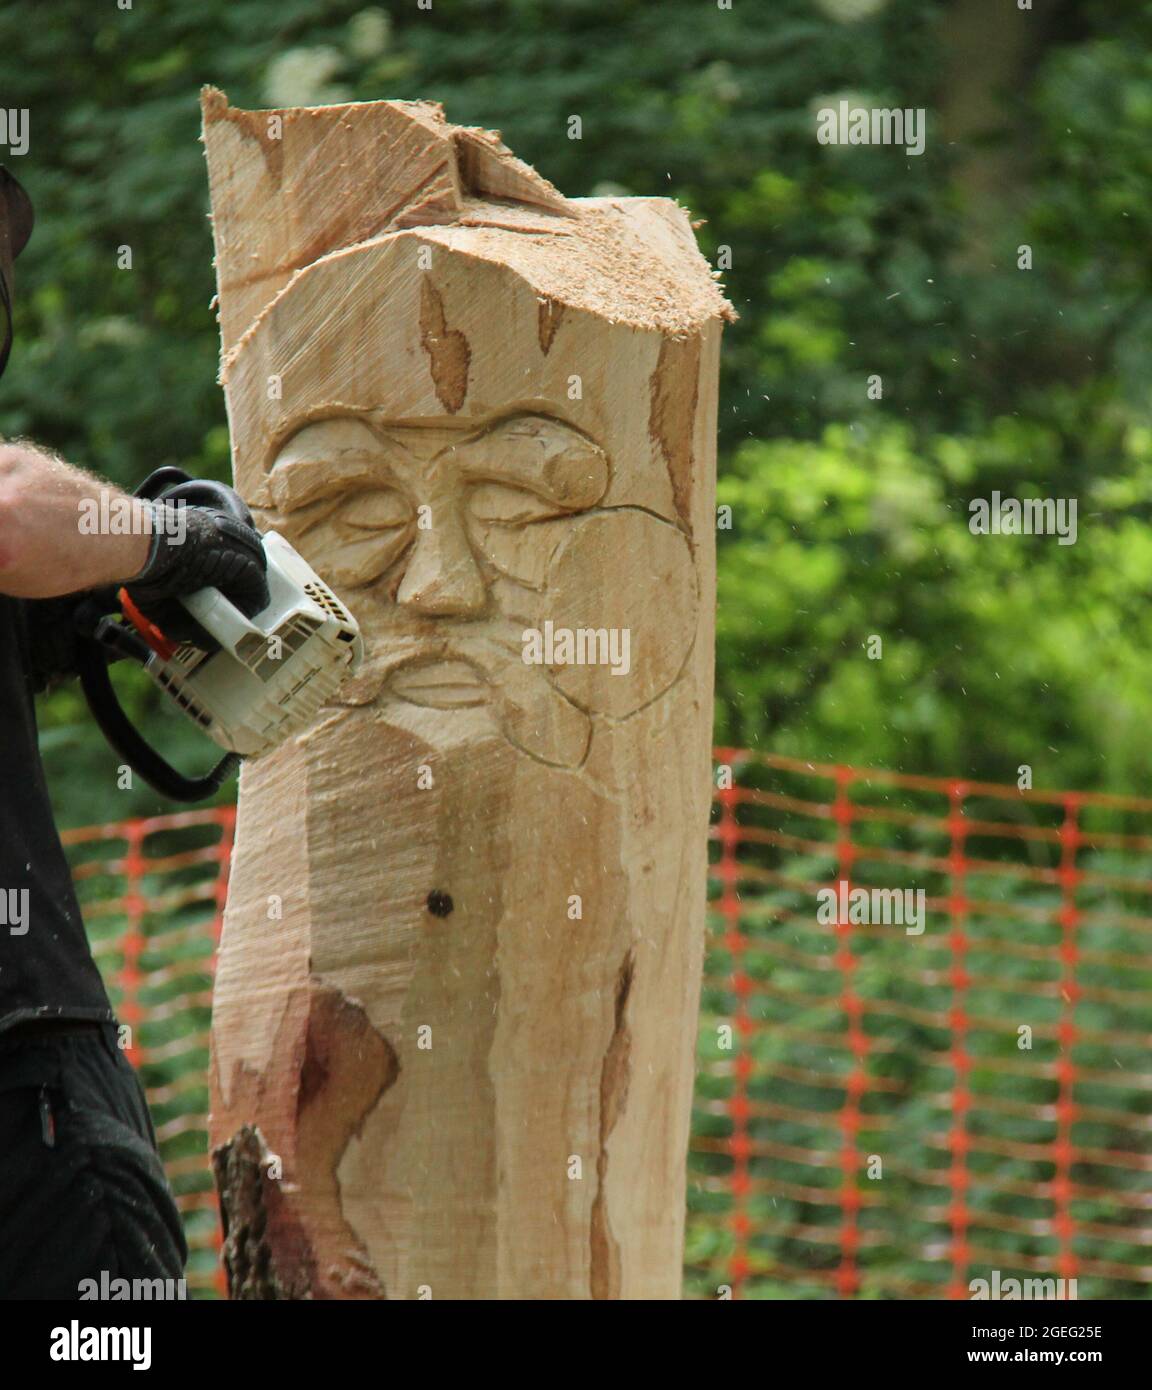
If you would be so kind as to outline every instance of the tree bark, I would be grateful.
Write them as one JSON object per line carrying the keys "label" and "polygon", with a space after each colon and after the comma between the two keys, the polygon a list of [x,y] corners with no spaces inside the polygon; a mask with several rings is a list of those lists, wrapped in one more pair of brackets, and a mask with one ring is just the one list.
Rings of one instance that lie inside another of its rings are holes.
{"label": "tree bark", "polygon": [[239,112],[212,88],[202,98],[235,481],[265,527],[284,533],[351,607],[364,631],[367,659],[312,731],[245,768],[214,1005],[212,1133],[234,1297],[678,1298],[687,1146],[703,936],[712,713],[716,391],[721,321],[732,316],[677,204],[657,197],[568,200],[485,131],[452,127],[433,103],[381,102],[277,112]]}

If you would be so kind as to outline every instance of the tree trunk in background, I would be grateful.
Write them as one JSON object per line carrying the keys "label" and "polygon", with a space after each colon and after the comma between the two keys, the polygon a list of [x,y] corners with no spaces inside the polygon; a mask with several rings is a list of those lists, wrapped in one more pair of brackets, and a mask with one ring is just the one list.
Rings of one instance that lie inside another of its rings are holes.
{"label": "tree trunk in background", "polygon": [[678,205],[660,198],[568,200],[485,131],[452,127],[432,103],[383,102],[278,112],[239,112],[209,88],[203,100],[235,481],[265,527],[284,533],[350,606],[363,628],[368,658],[315,729],[245,770],[214,1006],[212,1132],[233,1297],[678,1298],[687,1146],[703,936],[712,708],[716,385],[721,321],[731,316]]}
{"label": "tree trunk in background", "polygon": [[939,18],[939,38],[944,65],[938,105],[941,140],[949,147],[955,161],[953,179],[957,195],[958,240],[957,265],[982,273],[995,264],[1011,264],[1015,262],[1021,213],[1026,207],[1029,185],[1028,168],[1035,141],[1016,107],[1020,92],[1027,89],[1050,36],[1052,17],[1048,6],[1038,3],[1033,10],[1019,10],[1013,0],[953,0]]}

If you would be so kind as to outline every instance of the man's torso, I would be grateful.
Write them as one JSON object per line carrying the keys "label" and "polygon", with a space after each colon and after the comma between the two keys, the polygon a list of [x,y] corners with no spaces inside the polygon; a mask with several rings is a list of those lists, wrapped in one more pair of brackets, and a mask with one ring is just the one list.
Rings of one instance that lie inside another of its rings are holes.
{"label": "man's torso", "polygon": [[54,823],[38,749],[34,707],[28,676],[27,609],[22,601],[0,595],[0,1033],[20,1022],[37,1018],[112,1020],[112,1011],[89,946],[69,870]]}

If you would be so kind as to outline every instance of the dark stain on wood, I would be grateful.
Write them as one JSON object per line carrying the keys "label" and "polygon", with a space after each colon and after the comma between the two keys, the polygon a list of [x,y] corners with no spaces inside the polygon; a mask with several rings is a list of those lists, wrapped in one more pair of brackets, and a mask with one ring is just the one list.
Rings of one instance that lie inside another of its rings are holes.
{"label": "dark stain on wood", "polygon": [[674,505],[682,528],[691,540],[691,522],[690,511],[694,473],[693,431],[698,404],[701,343],[699,335],[662,339],[657,366],[650,380],[649,433],[664,458],[670,480]]}
{"label": "dark stain on wood", "polygon": [[565,306],[559,302],[545,297],[538,299],[538,336],[542,354],[547,355],[550,351],[554,338],[565,314]]}
{"label": "dark stain on wood", "polygon": [[438,399],[448,414],[456,414],[463,405],[466,396],[471,350],[464,334],[447,326],[442,296],[426,273],[421,285],[420,329],[422,346],[429,358],[430,369]]}
{"label": "dark stain on wood", "polygon": [[[223,1255],[232,1299],[383,1299],[387,1296],[361,1241],[344,1216],[337,1170],[346,1150],[385,1091],[396,1083],[400,1069],[395,1050],[373,1027],[360,1005],[333,988],[313,988],[309,995],[306,1027],[300,1037],[300,1009],[288,1008],[271,1055],[297,1080],[294,1126],[284,1140],[285,1154],[273,1154],[263,1133],[249,1122],[240,1124],[230,1140],[212,1152],[225,1236]],[[270,1078],[241,1065],[234,1074],[230,1113],[275,1113],[268,1095]]]}

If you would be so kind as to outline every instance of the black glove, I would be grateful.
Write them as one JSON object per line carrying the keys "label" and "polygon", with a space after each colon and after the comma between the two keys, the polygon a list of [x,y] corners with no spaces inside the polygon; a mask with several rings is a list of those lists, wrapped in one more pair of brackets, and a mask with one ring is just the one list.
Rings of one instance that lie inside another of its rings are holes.
{"label": "black glove", "polygon": [[[211,507],[185,504],[178,507],[180,518],[157,516],[149,560],[142,571],[124,586],[136,607],[167,637],[175,642],[191,641],[203,646],[205,633],[177,597],[210,587],[218,589],[248,618],[259,612],[271,602],[266,577],[266,559],[259,533],[235,518]],[[177,512],[176,503],[152,502],[154,512]]]}

